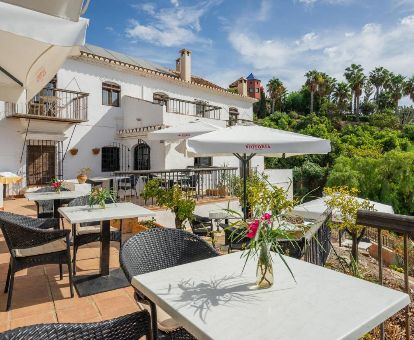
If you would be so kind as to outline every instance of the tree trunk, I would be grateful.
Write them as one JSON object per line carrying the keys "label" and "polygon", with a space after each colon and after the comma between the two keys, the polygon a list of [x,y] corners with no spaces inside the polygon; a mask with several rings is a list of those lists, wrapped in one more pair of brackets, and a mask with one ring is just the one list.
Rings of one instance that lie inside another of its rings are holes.
{"label": "tree trunk", "polygon": [[352,242],[351,257],[351,261],[353,260],[357,265],[358,263],[358,243],[359,243],[357,234],[355,233],[353,233],[351,234],[352,238]]}
{"label": "tree trunk", "polygon": [[272,98],[272,110],[271,114],[275,113],[274,112],[275,106],[275,100],[276,99]]}
{"label": "tree trunk", "polygon": [[310,109],[310,113],[311,113],[315,112],[313,111],[314,105],[314,91],[311,91],[311,98]]}

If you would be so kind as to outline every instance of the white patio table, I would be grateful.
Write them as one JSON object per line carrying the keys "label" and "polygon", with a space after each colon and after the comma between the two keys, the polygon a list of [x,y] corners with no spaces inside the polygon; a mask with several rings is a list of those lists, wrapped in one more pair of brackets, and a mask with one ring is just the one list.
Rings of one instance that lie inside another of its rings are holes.
{"label": "white patio table", "polygon": [[357,339],[387,319],[410,303],[410,299],[407,294],[302,261],[285,257],[296,278],[296,284],[278,256],[274,261],[275,283],[272,288],[259,290],[255,285],[256,261],[249,261],[243,273],[244,259],[240,258],[241,253],[235,253],[136,276],[132,280],[132,285],[168,313],[197,339],[233,340],[254,339],[309,340]]}
{"label": "white patio table", "polygon": [[104,209],[98,206],[86,206],[62,207],[58,209],[61,215],[72,225],[80,223],[96,222],[98,221],[102,222],[101,233],[100,269],[100,273],[92,275],[76,276],[74,279],[74,284],[79,296],[86,296],[95,294],[106,291],[128,286],[129,283],[120,268],[110,271],[109,267],[110,249],[110,220],[117,219],[137,218],[142,217],[155,216],[155,213],[145,208],[132,203],[108,203]]}
{"label": "white patio table", "polygon": [[54,208],[53,213],[54,218],[60,218],[58,210],[61,206],[63,201],[77,198],[78,197],[85,196],[86,194],[85,192],[77,191],[62,191],[60,192],[29,192],[25,193],[25,197],[30,201],[42,201],[52,200]]}

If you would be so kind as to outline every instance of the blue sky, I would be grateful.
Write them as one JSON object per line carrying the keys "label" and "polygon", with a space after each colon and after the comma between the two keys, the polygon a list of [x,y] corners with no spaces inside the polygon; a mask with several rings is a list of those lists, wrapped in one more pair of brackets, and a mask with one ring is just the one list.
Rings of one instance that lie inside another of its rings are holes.
{"label": "blue sky", "polygon": [[299,89],[304,80],[304,74],[307,70],[315,68],[341,80],[344,68],[354,62],[362,64],[367,71],[378,65],[384,66],[395,72],[411,77],[414,73],[414,0],[231,0],[209,0],[201,1],[179,0],[143,1],[121,0],[92,0],[86,16],[91,20],[87,35],[87,42],[147,59],[174,68],[179,49],[185,47],[193,51],[193,73],[225,86],[239,77],[252,72],[265,83],[273,76],[281,78],[291,90]]}

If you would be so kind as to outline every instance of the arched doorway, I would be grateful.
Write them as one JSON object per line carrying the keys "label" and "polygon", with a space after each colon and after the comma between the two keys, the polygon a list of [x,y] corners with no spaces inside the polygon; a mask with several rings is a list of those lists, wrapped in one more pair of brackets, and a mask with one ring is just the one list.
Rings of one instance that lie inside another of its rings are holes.
{"label": "arched doorway", "polygon": [[150,170],[150,148],[148,144],[144,141],[140,139],[139,139],[137,144],[134,148],[134,170]]}

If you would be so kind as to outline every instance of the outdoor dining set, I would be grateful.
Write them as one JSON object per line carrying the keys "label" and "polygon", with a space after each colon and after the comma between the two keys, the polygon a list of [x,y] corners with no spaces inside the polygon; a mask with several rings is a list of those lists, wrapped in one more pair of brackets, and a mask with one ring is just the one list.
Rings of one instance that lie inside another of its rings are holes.
{"label": "outdoor dining set", "polygon": [[[33,338],[60,339],[59,334],[83,334],[78,338],[135,339],[144,336],[154,339],[349,339],[358,338],[409,304],[410,299],[407,294],[367,282],[290,257],[284,257],[293,273],[293,278],[277,256],[274,260],[276,271],[276,284],[269,289],[261,290],[254,285],[255,275],[255,261],[248,261],[245,266],[239,251],[223,256],[203,238],[193,233],[173,228],[154,228],[137,234],[122,243],[121,230],[111,228],[110,220],[154,216],[152,211],[131,203],[107,203],[105,209],[87,205],[88,197],[83,193],[73,191],[49,192],[26,193],[26,198],[37,202],[39,218],[33,218],[0,211],[0,225],[11,256],[5,290],[8,294],[7,309],[11,307],[14,277],[17,271],[43,264],[55,264],[59,266],[61,279],[63,266],[68,267],[70,292],[73,298],[72,280],[79,297],[87,296],[131,285],[135,288],[135,298],[139,311],[116,319],[97,323],[42,325],[28,326],[3,333],[4,339]],[[96,241],[100,242],[100,271],[93,275],[77,275],[76,270],[76,252],[81,245]],[[120,267],[112,271],[109,267],[110,241],[121,242],[120,253]],[[212,231],[211,219],[226,220],[228,216],[223,212],[211,212],[211,218],[199,218],[193,225],[193,231],[207,226]],[[72,230],[62,228],[61,217],[72,225]]]}

